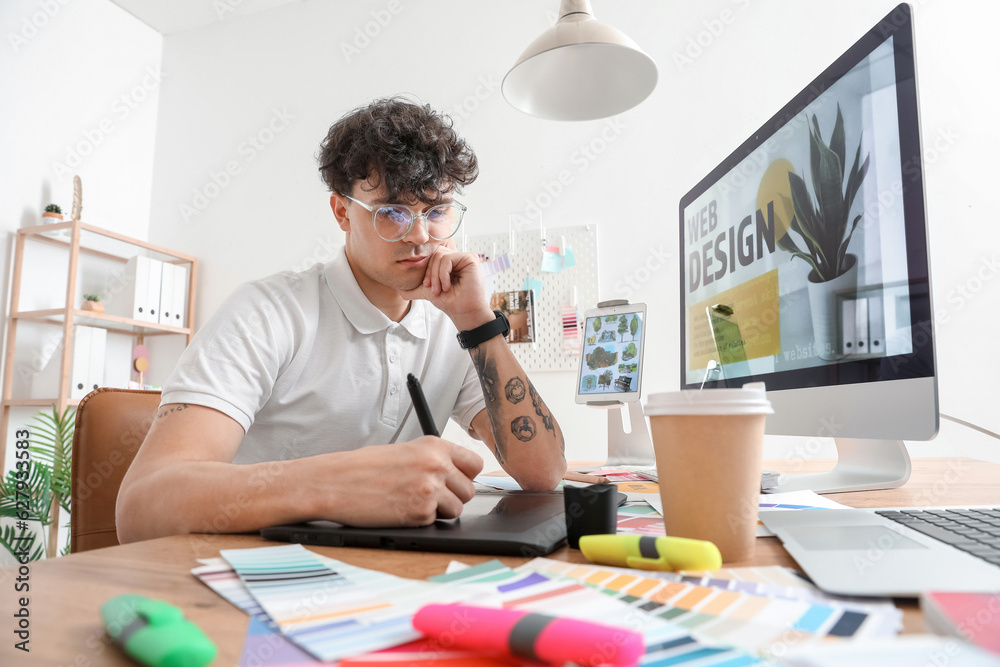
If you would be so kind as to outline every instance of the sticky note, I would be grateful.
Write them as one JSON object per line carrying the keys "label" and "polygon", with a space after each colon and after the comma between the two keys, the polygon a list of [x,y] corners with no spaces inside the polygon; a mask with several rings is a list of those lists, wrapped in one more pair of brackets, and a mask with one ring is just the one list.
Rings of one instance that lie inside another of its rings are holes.
{"label": "sticky note", "polygon": [[544,250],[542,258],[541,269],[544,272],[557,273],[561,271],[563,267],[563,257],[556,248],[556,252],[551,252],[549,247]]}
{"label": "sticky note", "polygon": [[531,290],[533,293],[533,300],[537,303],[539,298],[543,283],[539,280],[525,277],[521,290]]}
{"label": "sticky note", "polygon": [[576,263],[575,257],[572,248],[567,247],[565,250],[565,254],[562,265],[562,269],[565,269],[575,265]]}

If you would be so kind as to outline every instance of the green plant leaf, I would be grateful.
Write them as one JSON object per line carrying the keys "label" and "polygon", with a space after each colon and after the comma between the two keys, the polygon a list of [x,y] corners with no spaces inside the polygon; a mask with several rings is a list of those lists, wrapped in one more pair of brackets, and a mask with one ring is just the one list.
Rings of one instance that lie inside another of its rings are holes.
{"label": "green plant leaf", "polygon": [[[862,165],[855,173],[852,168],[853,178],[848,178],[847,188],[845,194],[844,226],[846,227],[847,221],[850,214],[850,209],[852,205],[869,168],[870,160],[870,155],[867,155]],[[859,142],[858,153],[855,159],[855,167],[860,153],[861,146]]]}
{"label": "green plant leaf", "polygon": [[[802,252],[789,234],[787,233],[777,240],[778,247],[787,252],[794,253],[802,253]],[[793,217],[793,223],[796,221]]]}
{"label": "green plant leaf", "polygon": [[843,273],[844,258],[846,258],[848,246],[855,230],[862,216],[860,213],[854,220],[850,231],[839,249],[837,266],[841,274]]}
{"label": "green plant leaf", "polygon": [[34,520],[46,525],[51,524],[50,511],[52,502],[51,483],[51,469],[31,459],[28,468],[28,478],[26,482],[27,489],[18,492],[18,478],[16,470],[9,470],[7,476],[0,485],[0,516],[18,518],[18,513],[23,510],[18,506],[18,502],[27,496],[28,506],[28,520]]}
{"label": "green plant leaf", "polygon": [[830,143],[831,150],[837,155],[840,165],[840,180],[842,185],[843,181],[845,164],[845,139],[844,122],[839,103],[837,104],[837,114],[834,128]]}
{"label": "green plant leaf", "polygon": [[[24,547],[24,541],[17,539],[21,531],[17,531],[14,526],[6,525],[0,536],[0,543],[11,555],[16,556],[20,550],[19,547]],[[45,553],[43,540],[39,540],[39,533],[32,533],[31,538],[28,543],[29,561],[36,561],[41,559]]]}
{"label": "green plant leaf", "polygon": [[798,175],[790,172],[789,177],[793,206],[795,217],[790,228],[797,232],[806,240],[809,251],[814,258],[813,264],[819,268],[817,272],[822,280],[826,280],[825,275],[826,271],[825,267],[829,265],[825,249],[820,240],[818,230],[820,224],[804,182]]}
{"label": "green plant leaf", "polygon": [[843,221],[843,208],[844,204],[842,170],[841,164],[835,153],[820,141],[817,146],[820,158],[819,188],[816,193],[818,213],[821,221],[822,232],[816,235],[823,249],[825,258],[835,257],[845,232]]}

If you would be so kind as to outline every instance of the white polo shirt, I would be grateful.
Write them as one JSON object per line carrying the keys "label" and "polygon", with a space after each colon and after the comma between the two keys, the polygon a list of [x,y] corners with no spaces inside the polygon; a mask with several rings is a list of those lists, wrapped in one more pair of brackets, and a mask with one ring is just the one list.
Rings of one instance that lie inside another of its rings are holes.
{"label": "white polo shirt", "polygon": [[475,415],[485,407],[481,386],[468,352],[458,346],[455,327],[446,315],[425,301],[413,301],[407,315],[397,324],[371,304],[360,289],[342,248],[336,260],[297,273],[283,272],[241,286],[193,338],[163,388],[161,404],[184,403],[213,407],[241,424],[245,434],[233,463],[291,459],[415,439],[422,434],[406,385],[407,372],[418,376],[439,431],[450,416],[467,431]]}

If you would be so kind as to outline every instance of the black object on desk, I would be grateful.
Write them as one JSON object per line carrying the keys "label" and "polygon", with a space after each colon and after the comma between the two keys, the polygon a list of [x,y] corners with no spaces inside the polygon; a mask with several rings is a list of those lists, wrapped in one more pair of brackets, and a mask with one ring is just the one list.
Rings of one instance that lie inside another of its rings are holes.
{"label": "black object on desk", "polygon": [[585,535],[602,534],[615,534],[617,530],[617,510],[620,494],[614,484],[595,484],[585,487],[565,486],[564,493],[567,539],[570,548],[579,548],[579,538]]}
{"label": "black object on desk", "polygon": [[421,426],[424,435],[441,436],[435,425],[420,384],[418,379],[411,372],[407,376],[407,385],[412,401],[413,406]]}

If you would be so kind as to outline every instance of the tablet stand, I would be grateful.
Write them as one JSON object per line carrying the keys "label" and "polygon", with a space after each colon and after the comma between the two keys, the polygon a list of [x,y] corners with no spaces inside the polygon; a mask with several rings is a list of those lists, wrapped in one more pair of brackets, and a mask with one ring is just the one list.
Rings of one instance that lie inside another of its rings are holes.
{"label": "tablet stand", "polygon": [[[606,465],[621,466],[651,466],[655,464],[654,453],[648,428],[640,401],[621,403],[617,401],[593,402],[586,404],[592,407],[608,410],[608,457]],[[627,416],[629,423],[629,432],[625,431],[624,423]]]}

